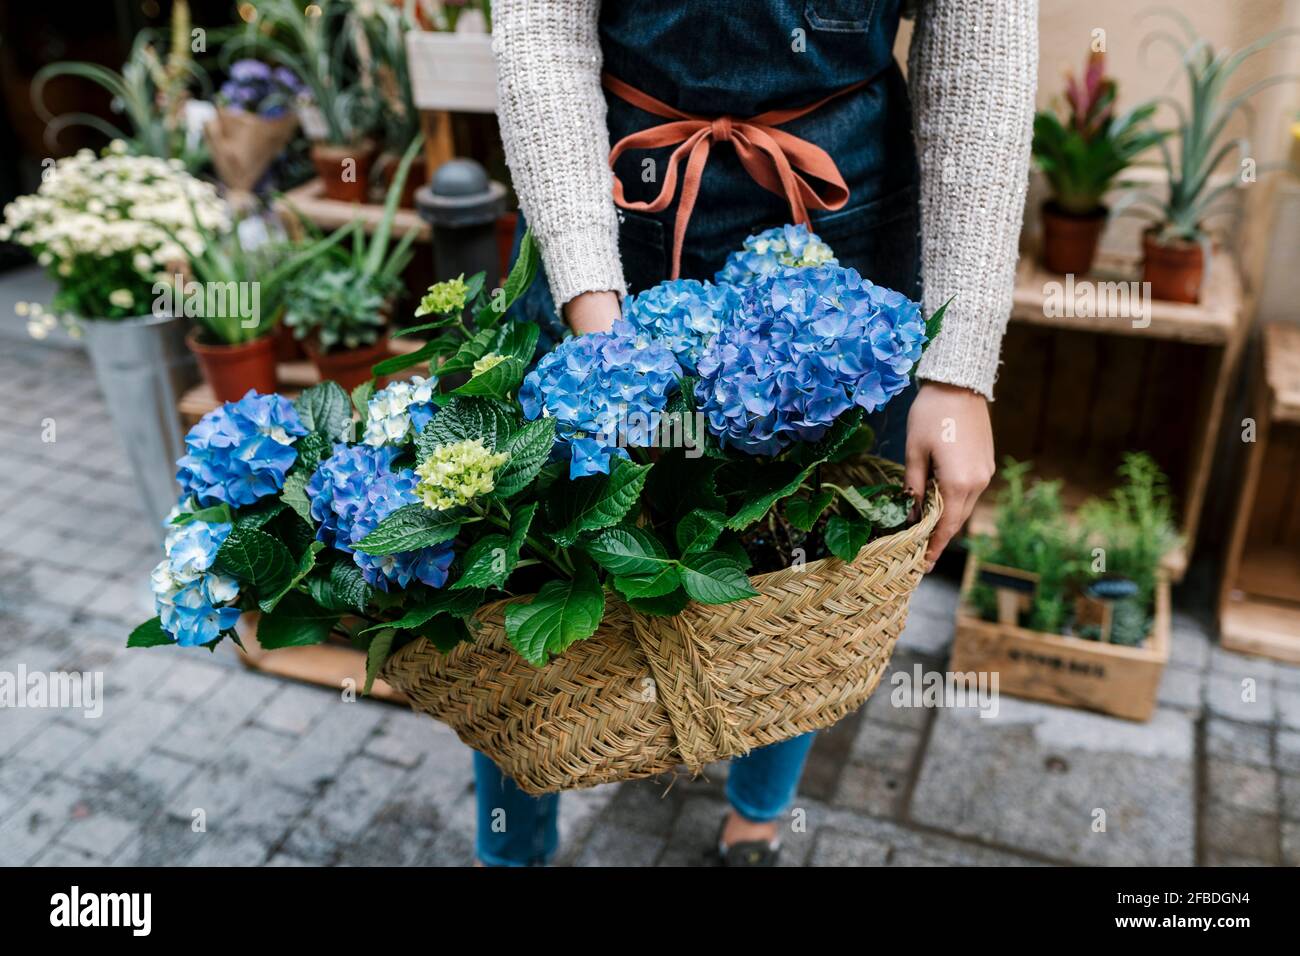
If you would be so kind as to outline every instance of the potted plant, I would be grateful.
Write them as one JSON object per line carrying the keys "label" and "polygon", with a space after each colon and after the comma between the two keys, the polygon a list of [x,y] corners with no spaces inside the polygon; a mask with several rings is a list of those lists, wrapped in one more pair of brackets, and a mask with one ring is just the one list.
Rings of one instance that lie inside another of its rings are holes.
{"label": "potted plant", "polygon": [[217,173],[228,191],[228,199],[235,205],[245,204],[272,162],[290,142],[298,128],[297,110],[307,96],[307,91],[291,70],[282,66],[274,67],[255,59],[241,59],[231,65],[228,78],[218,91],[216,116],[205,126],[205,134]]}
{"label": "potted plant", "polygon": [[350,254],[323,256],[298,273],[287,294],[286,322],[303,344],[324,379],[334,380],[349,390],[370,378],[370,367],[388,355],[387,327],[392,300],[402,287],[401,275],[411,256],[410,248],[416,234],[413,229],[392,245],[392,226],[406,178],[423,142],[419,137],[409,145],[386,196],[383,214],[370,237],[355,223],[344,228],[352,239]]}
{"label": "potted plant", "polygon": [[303,128],[312,140],[311,155],[327,198],[349,202],[366,202],[369,183],[369,171],[376,145],[369,135],[372,119],[380,112],[357,78],[355,58],[350,56],[349,4],[334,3],[305,5],[293,0],[262,0],[257,5],[259,30],[236,38],[233,49],[268,44],[268,54],[300,79],[310,92],[311,103],[303,112]]}
{"label": "potted plant", "polygon": [[1226,89],[1231,78],[1245,61],[1291,31],[1275,31],[1234,52],[1216,50],[1206,39],[1198,37],[1187,19],[1175,10],[1161,10],[1149,15],[1167,17],[1182,28],[1183,38],[1168,30],[1156,30],[1144,39],[1143,49],[1160,42],[1175,48],[1188,83],[1188,104],[1163,96],[1179,118],[1171,133],[1177,141],[1177,159],[1166,138],[1159,141],[1168,180],[1168,194],[1162,198],[1140,191],[1132,196],[1133,211],[1153,221],[1143,235],[1143,281],[1151,283],[1151,294],[1158,299],[1192,303],[1199,301],[1211,246],[1205,223],[1208,217],[1227,210],[1223,204],[1243,181],[1234,168],[1225,183],[1210,185],[1215,170],[1230,156],[1239,161],[1249,157],[1249,143],[1245,137],[1228,138],[1227,125],[1252,96],[1270,86],[1295,81],[1292,74],[1267,76],[1230,95]]}
{"label": "potted plant", "polygon": [[36,194],[21,197],[5,207],[0,241],[9,240],[29,248],[58,285],[52,307],[85,341],[114,424],[129,456],[150,516],[165,514],[175,497],[173,461],[182,444],[175,403],[194,378],[193,360],[184,343],[187,326],[183,315],[170,309],[171,276],[185,269],[185,249],[172,237],[182,237],[193,251],[202,251],[203,235],[227,231],[230,225],[229,211],[212,186],[185,173],[181,160],[129,154],[127,144],[116,140],[101,158],[86,149],[53,165]]}
{"label": "potted plant", "polygon": [[267,242],[251,250],[245,248],[238,230],[215,236],[200,227],[195,230],[202,241],[192,250],[187,250],[189,276],[176,275],[173,301],[185,301],[185,315],[196,320],[186,340],[218,402],[238,400],[250,389],[264,393],[273,392],[277,386],[278,328],[284,311],[287,288],[300,272],[327,255],[351,233],[341,229],[327,237],[299,242]]}
{"label": "potted plant", "polygon": [[[371,89],[371,95],[380,106],[382,147],[373,168],[386,189],[391,183],[401,159],[401,151],[420,134],[419,113],[412,96],[411,81],[405,37],[413,27],[409,11],[389,4],[376,4],[366,8],[358,7],[353,12],[358,43],[362,82]],[[416,166],[408,177],[400,201],[401,208],[413,208],[415,192],[426,180],[422,166]]]}
{"label": "potted plant", "polygon": [[1161,676],[1169,653],[1169,583],[1161,565],[1165,556],[1179,544],[1166,480],[1151,458],[1143,453],[1129,453],[1117,471],[1122,481],[1109,498],[1086,501],[1075,516],[1067,516],[1060,495],[1060,482],[1028,481],[1029,464],[1008,460],[1002,472],[1005,484],[997,499],[995,533],[974,538],[961,593],[951,667],[958,672],[998,673],[1001,690],[1015,695],[1086,708],[1138,720],[1147,720],[1154,708]]}
{"label": "potted plant", "polygon": [[1116,83],[1105,75],[1105,53],[1095,52],[1090,55],[1081,81],[1068,74],[1066,93],[1068,110],[1063,121],[1053,109],[1037,112],[1034,122],[1033,151],[1036,162],[1051,186],[1052,196],[1042,207],[1044,265],[1056,273],[1085,275],[1091,268],[1098,242],[1109,213],[1102,200],[1117,176],[1163,135],[1148,126],[1157,104],[1147,102],[1121,115],[1115,115]]}
{"label": "potted plant", "polygon": [[[632,298],[612,332],[570,337],[538,360],[536,326],[504,318],[536,273],[537,252],[528,236],[499,297],[484,290],[484,275],[437,284],[422,303],[427,346],[379,364],[376,375],[433,362],[434,377],[345,393],[327,382],[290,402],[255,395],[218,410],[193,432],[181,470],[183,492],[164,560],[153,575],[159,615],[132,632],[130,646],[212,645],[229,635],[244,612],[259,612],[256,638],[264,649],[320,644],[339,630],[366,652],[368,680],[381,675],[421,710],[447,722],[531,793],[660,773],[684,761],[690,768],[831,723],[862,703],[880,678],[901,628],[941,503],[931,489],[914,523],[901,466],[869,457],[873,438],[861,419],[905,388],[941,317],[923,318],[919,305],[834,263],[827,248],[800,227],[755,236],[713,283],[676,279]],[[234,462],[258,462],[253,481]]]}

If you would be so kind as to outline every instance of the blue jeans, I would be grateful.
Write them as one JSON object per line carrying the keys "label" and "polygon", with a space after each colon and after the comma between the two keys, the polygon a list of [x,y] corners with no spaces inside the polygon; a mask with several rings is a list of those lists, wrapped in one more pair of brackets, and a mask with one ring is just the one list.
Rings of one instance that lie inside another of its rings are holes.
{"label": "blue jeans", "polygon": [[[525,866],[546,864],[554,855],[558,846],[559,793],[533,797],[520,790],[488,757],[476,752],[474,756],[477,809],[476,853],[480,861],[489,866]],[[725,794],[732,808],[749,821],[762,823],[777,819],[787,811],[793,801],[809,750],[815,740],[812,732],[754,750],[731,761]],[[876,454],[901,463],[905,450],[907,416],[916,392],[915,383],[868,419],[876,433]]]}

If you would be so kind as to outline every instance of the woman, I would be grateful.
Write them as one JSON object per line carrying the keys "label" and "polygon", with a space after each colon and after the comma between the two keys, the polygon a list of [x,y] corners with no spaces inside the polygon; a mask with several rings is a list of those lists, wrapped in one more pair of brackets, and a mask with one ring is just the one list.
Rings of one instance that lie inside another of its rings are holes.
{"label": "woman", "polygon": [[[1036,0],[920,0],[905,78],[892,56],[902,0],[613,0],[495,0],[493,6],[502,135],[515,186],[542,253],[547,281],[535,283],[520,307],[554,335],[607,330],[619,315],[620,298],[674,275],[707,279],[746,237],[772,225],[805,219],[841,260],[869,279],[923,301],[927,315],[952,295],[942,334],[920,362],[918,388],[897,397],[875,421],[880,453],[905,463],[908,488],[919,491],[935,478],[947,505],[925,555],[931,565],[964,522],[995,467],[988,406],[1009,308],[1028,165],[1036,71]],[[732,762],[726,788],[731,808],[719,834],[718,856],[726,865],[771,865],[779,848],[779,821],[793,800],[812,734],[759,749]],[[476,754],[480,863],[522,866],[546,862],[556,850],[558,795],[528,798],[484,756]]]}

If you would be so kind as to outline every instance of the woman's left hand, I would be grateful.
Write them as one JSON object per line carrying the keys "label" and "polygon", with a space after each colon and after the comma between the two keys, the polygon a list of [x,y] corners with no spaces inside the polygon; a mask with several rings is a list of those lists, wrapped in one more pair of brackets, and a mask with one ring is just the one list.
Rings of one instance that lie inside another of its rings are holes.
{"label": "woman's left hand", "polygon": [[931,536],[925,557],[928,572],[949,542],[964,524],[995,472],[994,443],[986,398],[968,389],[943,383],[923,381],[909,413],[906,452],[906,487],[920,501],[932,477],[937,481],[944,506],[943,513]]}

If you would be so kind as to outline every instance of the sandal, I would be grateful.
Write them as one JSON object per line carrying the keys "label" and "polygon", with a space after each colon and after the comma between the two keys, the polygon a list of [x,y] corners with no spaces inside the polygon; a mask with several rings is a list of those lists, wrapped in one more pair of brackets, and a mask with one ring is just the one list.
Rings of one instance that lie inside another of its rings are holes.
{"label": "sandal", "polygon": [[770,842],[762,840],[740,841],[729,846],[725,845],[722,840],[727,818],[724,816],[716,842],[716,847],[711,854],[715,865],[727,867],[769,867],[776,866],[779,858],[780,848],[779,838]]}

